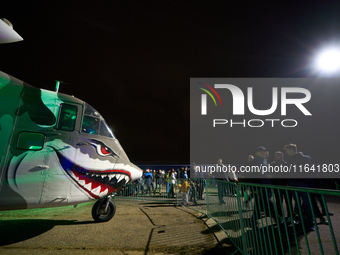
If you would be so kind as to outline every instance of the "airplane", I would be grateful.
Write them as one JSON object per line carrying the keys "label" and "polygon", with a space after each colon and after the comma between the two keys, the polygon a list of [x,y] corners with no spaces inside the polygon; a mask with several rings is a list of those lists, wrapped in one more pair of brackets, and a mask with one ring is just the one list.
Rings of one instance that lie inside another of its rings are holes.
{"label": "airplane", "polygon": [[[120,189],[127,183],[139,179],[142,175],[142,170],[131,162],[120,144],[107,125],[100,113],[87,103],[75,97],[58,92],[58,87],[55,92],[34,87],[18,79],[0,71],[0,199],[0,210],[9,210],[52,207],[70,205],[75,205],[97,199],[92,209],[92,218],[98,222],[107,222],[115,215],[116,207],[111,198],[113,193]],[[23,40],[13,29],[10,23],[4,19],[0,19],[0,43],[14,42]]]}

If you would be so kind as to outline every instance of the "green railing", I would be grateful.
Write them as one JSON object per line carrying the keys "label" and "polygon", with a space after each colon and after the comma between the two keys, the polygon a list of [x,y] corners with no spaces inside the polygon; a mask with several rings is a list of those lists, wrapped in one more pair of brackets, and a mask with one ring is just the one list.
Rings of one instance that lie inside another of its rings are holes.
{"label": "green railing", "polygon": [[[325,198],[340,196],[340,192],[338,191],[282,186],[226,182],[213,179],[177,179],[175,184],[170,184],[167,190],[167,183],[154,183],[148,187],[147,183],[137,182],[127,185],[116,194],[117,198],[153,201],[158,203],[181,204],[214,220],[222,229],[241,254],[339,254],[336,238]],[[316,219],[323,219],[322,226]],[[191,186],[186,190],[184,186]]]}

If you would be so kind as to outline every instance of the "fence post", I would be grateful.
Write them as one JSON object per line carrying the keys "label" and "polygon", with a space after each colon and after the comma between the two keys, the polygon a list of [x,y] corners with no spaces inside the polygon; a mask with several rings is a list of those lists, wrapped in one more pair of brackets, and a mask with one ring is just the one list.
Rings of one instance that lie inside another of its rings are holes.
{"label": "fence post", "polygon": [[248,251],[247,244],[245,233],[245,227],[243,219],[243,211],[241,202],[241,198],[242,188],[239,186],[235,184],[236,186],[236,191],[238,208],[240,221],[241,234],[242,238],[243,254],[247,254],[247,249]]}

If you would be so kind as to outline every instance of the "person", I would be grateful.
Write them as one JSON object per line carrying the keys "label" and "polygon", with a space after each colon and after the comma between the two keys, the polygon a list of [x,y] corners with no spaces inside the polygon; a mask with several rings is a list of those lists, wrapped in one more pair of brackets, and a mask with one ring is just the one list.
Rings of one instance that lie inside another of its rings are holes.
{"label": "person", "polygon": [[174,169],[173,167],[169,176],[170,189],[169,190],[168,197],[174,198],[175,197],[174,190],[176,182],[176,174]]}
{"label": "person", "polygon": [[176,176],[176,179],[183,178],[181,176],[181,172],[180,168],[177,168],[175,172]]}
{"label": "person", "polygon": [[151,197],[151,184],[152,174],[151,174],[149,169],[146,169],[145,178],[144,176],[146,187],[147,187],[146,190],[146,194],[149,194]]}
{"label": "person", "polygon": [[169,178],[171,174],[171,170],[168,170],[166,174],[164,176],[164,181],[166,185],[166,192],[168,195],[169,191],[169,186],[170,186],[169,182]]}
{"label": "person", "polygon": [[[269,188],[255,187],[251,187],[250,199],[254,198],[253,206],[254,205],[252,218],[251,216],[250,221],[256,224],[253,225],[257,227],[257,220],[262,217],[262,212],[264,212],[267,217],[271,217],[275,222],[275,217],[276,215],[273,203],[270,199],[271,197],[271,193]],[[268,166],[268,162],[269,154],[268,150],[263,146],[257,146],[255,156],[252,161],[248,162],[248,165],[253,166]],[[255,178],[246,180],[249,182],[267,185],[271,185],[271,184],[268,178]]]}
{"label": "person", "polygon": [[197,200],[197,191],[196,187],[195,182],[191,180],[190,183],[190,201],[193,202],[194,205],[198,205]]}
{"label": "person", "polygon": [[192,187],[196,188],[194,189],[196,190],[191,189],[191,193],[192,193],[195,192],[194,196],[191,194],[191,198],[192,200],[193,196],[195,201],[198,199],[202,200],[204,199],[203,195],[205,187],[205,179],[206,177],[204,172],[202,171],[197,171],[196,166],[197,165],[193,162],[189,170],[190,174],[190,178],[192,179]]}
{"label": "person", "polygon": [[[227,175],[226,175],[222,178],[216,178],[217,182],[218,196],[220,205],[225,204],[227,203],[223,200],[224,195],[225,197],[226,195],[226,188],[227,190],[226,183],[224,182],[229,182],[229,179]],[[219,167],[223,168],[223,162],[221,158],[220,157],[217,161],[217,167]]]}
{"label": "person", "polygon": [[151,170],[152,177],[151,180],[151,187],[153,192],[155,192],[156,186],[156,170]]}
{"label": "person", "polygon": [[138,184],[137,195],[144,195],[145,187],[144,179],[141,177],[138,179]]}
{"label": "person", "polygon": [[181,167],[179,174],[181,175],[179,175],[180,177],[178,178],[184,179],[184,167]]}
{"label": "person", "polygon": [[162,184],[163,182],[163,178],[161,169],[159,169],[157,173],[155,175],[156,182],[156,186],[154,191],[154,195],[156,193],[158,186],[159,188],[159,195],[161,195]]}
{"label": "person", "polygon": [[235,171],[231,171],[230,173],[229,171],[229,178],[228,176],[229,181],[237,183],[238,182],[238,178]]}
{"label": "person", "polygon": [[183,196],[182,200],[182,204],[184,205],[188,205],[189,201],[188,200],[188,193],[190,189],[190,185],[188,184],[188,180],[185,179],[181,185],[181,191]]}
{"label": "person", "polygon": [[[326,214],[325,212],[327,211],[327,206],[324,205],[322,197],[320,194],[311,193],[310,195],[313,208],[315,216],[316,217],[320,219],[320,224],[324,224],[328,225],[329,223],[323,216],[327,215]],[[319,188],[319,179],[308,179],[308,186],[315,189]],[[322,210],[322,212],[321,212],[317,203],[317,199],[318,200]]]}
{"label": "person", "polygon": [[[177,181],[175,185],[174,186],[174,192],[178,186],[179,188],[178,184],[181,184],[183,178],[181,169],[180,168],[176,168],[178,169],[175,172],[175,178]],[[178,188],[178,193],[182,192],[180,191],[182,190]]]}
{"label": "person", "polygon": [[237,187],[235,184],[239,183],[238,182],[238,178],[236,174],[236,171],[230,171],[228,176],[229,182],[234,183],[234,184],[233,186],[231,183],[229,186],[229,192],[231,196],[235,196],[235,197],[237,196],[236,191],[239,190],[235,188]]}
{"label": "person", "polygon": [[[280,224],[284,222],[284,217],[285,217],[283,208],[282,204],[284,199],[286,205],[286,209],[289,216],[287,220],[293,224],[297,224],[296,223],[293,218],[293,216],[291,212],[293,210],[292,201],[292,195],[290,191],[289,191],[274,189],[274,191],[275,203],[278,214],[280,220]],[[287,166],[288,164],[284,159],[284,153],[281,151],[276,151],[274,155],[274,161],[270,163],[270,165],[275,166]],[[288,186],[288,180],[283,178],[275,178],[271,179],[271,185],[284,186]]]}
{"label": "person", "polygon": [[[203,196],[205,188],[205,179],[206,178],[202,177],[198,179],[197,180],[197,195],[199,200],[204,200],[204,196]],[[202,176],[205,174],[201,173]]]}
{"label": "person", "polygon": [[[302,222],[304,222],[307,229],[313,231],[315,230],[314,222],[312,214],[312,209],[309,202],[308,196],[306,192],[293,192],[293,197],[295,201],[295,207],[298,207],[293,211],[297,211],[300,219],[300,227]],[[309,156],[305,156],[302,152],[298,152],[296,144],[291,143],[284,146],[285,153],[288,157],[287,158],[288,165],[298,168],[301,164],[303,166],[311,164],[311,159]],[[305,180],[300,178],[301,179],[289,179],[288,184],[293,187],[308,188],[308,184]],[[307,214],[307,218],[305,221],[303,218],[303,212]],[[302,207],[302,211],[298,209]],[[301,201],[302,199],[302,205]]]}
{"label": "person", "polygon": [[184,169],[182,171],[183,177],[184,179],[188,178],[188,167],[183,168],[185,167],[181,168]]}

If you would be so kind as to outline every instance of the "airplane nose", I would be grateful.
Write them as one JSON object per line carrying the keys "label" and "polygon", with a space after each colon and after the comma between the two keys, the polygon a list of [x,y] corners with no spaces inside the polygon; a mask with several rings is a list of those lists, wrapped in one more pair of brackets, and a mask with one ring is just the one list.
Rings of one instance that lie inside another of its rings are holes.
{"label": "airplane nose", "polygon": [[131,176],[131,181],[134,181],[142,177],[143,171],[142,169],[141,169],[137,166],[132,163],[130,163],[131,167],[132,167]]}

